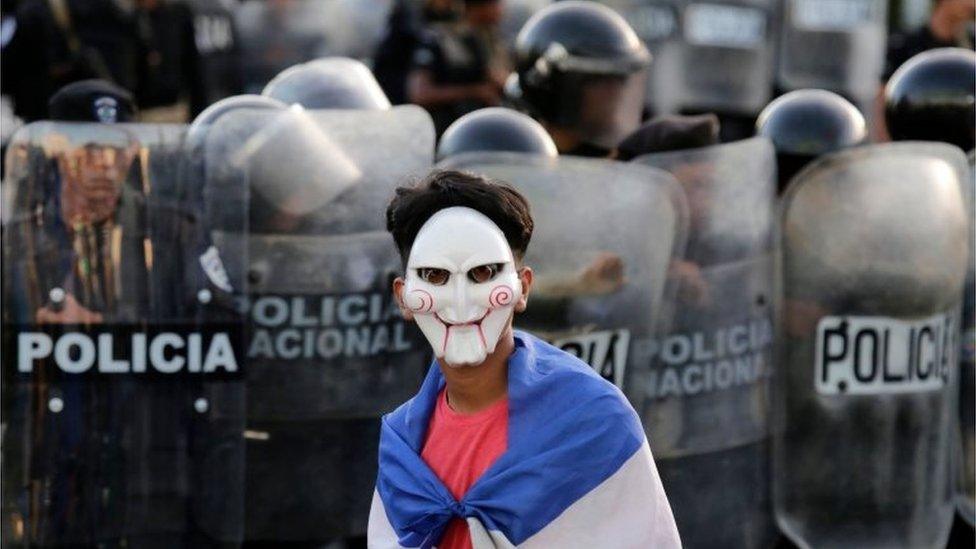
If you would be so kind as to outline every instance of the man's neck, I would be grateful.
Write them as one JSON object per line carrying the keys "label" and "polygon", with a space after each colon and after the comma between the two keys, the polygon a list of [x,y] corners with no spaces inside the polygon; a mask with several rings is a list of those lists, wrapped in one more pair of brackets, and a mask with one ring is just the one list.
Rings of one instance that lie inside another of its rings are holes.
{"label": "man's neck", "polygon": [[507,395],[508,367],[508,360],[514,349],[514,335],[510,326],[502,334],[493,352],[480,365],[454,367],[448,366],[437,360],[445,379],[448,403],[453,410],[462,414],[473,414],[485,409]]}

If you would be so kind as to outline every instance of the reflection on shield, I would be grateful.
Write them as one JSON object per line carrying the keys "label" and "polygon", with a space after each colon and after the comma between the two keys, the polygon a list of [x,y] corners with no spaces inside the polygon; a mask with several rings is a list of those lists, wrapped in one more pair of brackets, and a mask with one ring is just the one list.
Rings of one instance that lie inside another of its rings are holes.
{"label": "reflection on shield", "polygon": [[850,99],[865,113],[871,113],[870,102],[874,98],[884,66],[887,35],[887,3],[883,0],[787,0],[785,4],[776,83],[787,90],[810,88],[820,88],[834,91]]}
{"label": "reflection on shield", "polygon": [[[428,366],[429,346],[411,322],[404,321],[392,297],[392,279],[402,271],[400,258],[385,227],[385,208],[397,186],[426,174],[432,163],[434,136],[431,118],[418,107],[407,106],[385,111],[308,111],[296,108],[282,110],[241,108],[227,113],[213,123],[206,135],[208,187],[248,189],[251,199],[248,232],[222,231],[213,236],[217,246],[226,257],[247,251],[246,274],[251,289],[243,305],[249,317],[247,352],[247,407],[246,540],[327,541],[333,538],[364,535],[375,478],[380,416],[414,395]],[[223,200],[211,192],[207,204]]]}
{"label": "reflection on shield", "polygon": [[183,127],[129,124],[111,125],[38,122],[22,128],[12,145],[4,191],[3,278],[3,479],[3,543],[34,545],[180,546],[195,543],[239,543],[242,532],[242,400],[235,377],[242,324],[201,269],[199,259],[208,246],[198,213],[185,201],[177,181]]}
{"label": "reflection on shield", "polygon": [[[663,169],[674,175],[688,197],[690,224],[686,254],[673,262],[668,272],[673,290],[668,306],[670,324],[663,326],[651,356],[652,373],[643,389],[645,397],[639,410],[654,446],[655,456],[684,543],[690,547],[767,547],[773,531],[767,491],[768,387],[772,371],[773,331],[772,327],[773,295],[772,245],[775,197],[774,152],[768,140],[758,138],[714,147],[646,155],[633,162]],[[701,493],[713,494],[703,501]]]}
{"label": "reflection on shield", "polygon": [[780,223],[782,258],[781,349],[774,406],[773,467],[774,508],[779,525],[788,536],[802,546],[944,547],[953,513],[953,430],[958,394],[956,367],[960,308],[966,271],[967,221],[961,182],[968,172],[964,155],[952,146],[930,143],[902,143],[864,147],[825,156],[795,177],[783,200]]}
{"label": "reflection on shield", "polygon": [[583,359],[609,380],[620,386],[632,398],[640,399],[640,389],[649,373],[645,359],[662,308],[668,265],[683,246],[687,208],[673,179],[659,170],[611,161],[568,157],[545,158],[513,153],[469,153],[446,159],[439,167],[463,170],[511,183],[530,202],[536,227],[524,263],[535,271],[535,280],[527,311],[515,317],[516,326],[530,331]]}

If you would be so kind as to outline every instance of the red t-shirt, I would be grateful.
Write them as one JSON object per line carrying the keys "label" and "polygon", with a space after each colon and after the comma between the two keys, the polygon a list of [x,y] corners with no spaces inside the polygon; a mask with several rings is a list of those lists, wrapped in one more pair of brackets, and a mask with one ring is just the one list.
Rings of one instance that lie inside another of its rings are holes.
{"label": "red t-shirt", "polygon": [[[470,415],[460,414],[451,409],[447,402],[446,389],[442,389],[438,397],[435,410],[431,417],[425,442],[421,455],[424,460],[457,500],[461,500],[468,490],[507,448],[508,406],[507,397],[479,412]],[[467,524],[463,519],[454,518],[450,523],[437,547],[441,549],[471,549],[472,545]]]}

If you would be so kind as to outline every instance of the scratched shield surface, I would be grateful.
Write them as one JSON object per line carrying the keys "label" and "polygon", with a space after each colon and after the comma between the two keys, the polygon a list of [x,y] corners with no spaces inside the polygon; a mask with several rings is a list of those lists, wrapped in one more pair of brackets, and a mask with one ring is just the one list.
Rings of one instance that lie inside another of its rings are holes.
{"label": "scratched shield surface", "polygon": [[[243,319],[235,310],[233,291],[244,291],[240,274],[226,269],[208,236],[210,227],[181,180],[185,126],[38,122],[22,128],[12,139],[5,162],[3,230],[3,479],[3,543],[46,546],[184,546],[200,539],[210,543],[240,543],[243,533],[243,384],[241,380]],[[246,194],[227,190],[223,204],[246,204]],[[246,226],[246,211],[235,214],[239,226]]]}
{"label": "scratched shield surface", "polygon": [[430,346],[412,323],[403,319],[392,296],[392,280],[402,272],[401,259],[385,226],[385,209],[396,187],[426,174],[432,165],[434,134],[429,116],[419,107],[405,106],[383,111],[238,108],[216,119],[206,135],[206,178],[216,187],[238,186],[250,192],[248,232],[224,231],[214,237],[218,247],[229,252],[247,250],[246,275],[250,290],[241,305],[249,320],[246,360],[247,405],[246,540],[323,540],[364,534],[376,469],[380,416],[414,395],[429,365]]}
{"label": "scratched shield surface", "polygon": [[826,156],[799,173],[785,194],[780,217],[782,300],[778,323],[782,338],[774,406],[773,469],[774,508],[779,525],[797,544],[808,546],[942,547],[946,543],[953,512],[954,425],[958,395],[957,342],[967,256],[968,224],[962,183],[968,175],[965,155],[952,146],[930,143],[900,143],[865,147]]}

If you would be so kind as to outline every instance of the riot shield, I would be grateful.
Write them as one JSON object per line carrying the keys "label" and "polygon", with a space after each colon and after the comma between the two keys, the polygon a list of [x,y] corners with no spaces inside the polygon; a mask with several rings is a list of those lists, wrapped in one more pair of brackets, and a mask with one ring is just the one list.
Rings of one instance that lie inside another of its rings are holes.
{"label": "riot shield", "polygon": [[5,177],[2,293],[3,309],[3,542],[12,546],[184,547],[241,543],[243,531],[243,400],[240,392],[243,363],[243,318],[236,314],[213,253],[209,251],[203,221],[179,193],[176,184],[183,126],[38,122],[25,127],[16,136]]}
{"label": "riot shield", "polygon": [[976,152],[970,151],[968,156],[970,172],[966,182],[969,186],[967,195],[968,217],[970,221],[968,259],[961,328],[961,340],[959,361],[960,369],[960,434],[962,460],[959,472],[960,482],[960,493],[957,499],[957,505],[960,516],[972,527],[976,525],[976,309],[976,274],[974,270],[976,258],[976,234],[972,225],[976,216],[976,167]]}
{"label": "riot shield", "polygon": [[740,0],[716,2],[705,2],[697,0],[676,0],[680,13],[680,44],[675,61],[666,65],[675,72],[664,74],[656,71],[654,76],[674,82],[674,87],[671,91],[677,109],[685,111],[712,111],[728,114],[751,116],[757,114],[768,102],[772,88],[774,65],[774,47],[776,36],[773,20],[775,2],[771,0]]}
{"label": "riot shield", "polygon": [[388,19],[395,0],[381,0],[374,2],[364,3],[359,0],[339,0],[318,9],[325,9],[328,16],[327,22],[330,26],[330,39],[329,55],[349,57],[361,60],[371,59],[387,30]]}
{"label": "riot shield", "polygon": [[[401,272],[401,260],[385,227],[385,209],[396,187],[411,177],[422,177],[432,164],[434,133],[430,117],[419,107],[406,106],[384,111],[233,110],[216,120],[207,133],[207,177],[223,186],[245,187],[251,194],[247,274],[250,284],[247,304],[250,330],[247,348],[247,475],[246,538],[253,541],[326,543],[335,538],[364,535],[376,473],[380,416],[414,395],[428,367],[429,346],[416,328],[401,317],[392,295],[392,280]],[[233,250],[244,248],[234,233],[215,238],[220,249]]]}
{"label": "riot shield", "polygon": [[675,77],[687,69],[682,66],[680,19],[680,3],[676,0],[606,0],[602,2],[610,5],[624,17],[646,45],[652,56],[647,83],[646,103],[653,113],[672,113],[681,110],[682,92],[680,80]]}
{"label": "riot shield", "polygon": [[369,57],[381,39],[385,28],[386,18],[392,6],[392,0],[364,3],[358,0],[288,0],[272,2],[249,0],[236,7],[235,19],[240,33],[244,64],[245,93],[261,94],[261,89],[278,73],[291,66],[325,56]]}
{"label": "riot shield", "polygon": [[870,102],[876,94],[885,62],[887,30],[887,3],[883,0],[786,0],[784,10],[777,75],[777,85],[787,90],[818,88],[830,90],[850,98],[863,112],[870,112]]}
{"label": "riot shield", "polygon": [[513,48],[517,35],[524,25],[533,15],[553,2],[553,0],[506,0],[503,15],[499,25],[500,34],[507,48]]}
{"label": "riot shield", "polygon": [[687,220],[686,205],[674,179],[659,170],[612,161],[570,157],[546,158],[514,153],[465,153],[442,161],[439,167],[463,170],[509,182],[529,200],[536,227],[524,262],[536,272],[528,309],[514,319],[517,327],[530,331],[586,361],[604,377],[630,394],[648,374],[644,359],[662,309],[668,264],[682,248]]}
{"label": "riot shield", "polygon": [[321,4],[329,0],[288,0],[280,2],[266,2],[257,0],[240,3],[235,9],[234,18],[240,37],[242,59],[246,60],[243,66],[244,93],[260,94],[265,84],[281,71],[293,65],[311,60],[327,54],[329,48],[328,25],[322,24],[322,18],[331,12],[324,9],[316,10],[315,3]]}
{"label": "riot shield", "polygon": [[958,393],[956,365],[960,308],[966,271],[967,221],[961,183],[967,168],[962,152],[943,144],[911,142],[857,148],[823,157],[796,176],[783,198],[780,220],[782,301],[778,322],[781,334],[773,429],[773,497],[777,522],[786,535],[803,547],[944,547],[953,514],[954,427]]}
{"label": "riot shield", "polygon": [[690,224],[686,254],[670,266],[670,282],[675,287],[666,309],[672,312],[649,356],[652,372],[642,390],[639,411],[654,445],[655,457],[684,544],[688,547],[768,547],[773,531],[768,490],[768,385],[772,374],[773,216],[775,201],[775,153],[767,139],[755,138],[724,145],[641,156],[633,162],[656,167],[675,175],[689,199]]}

